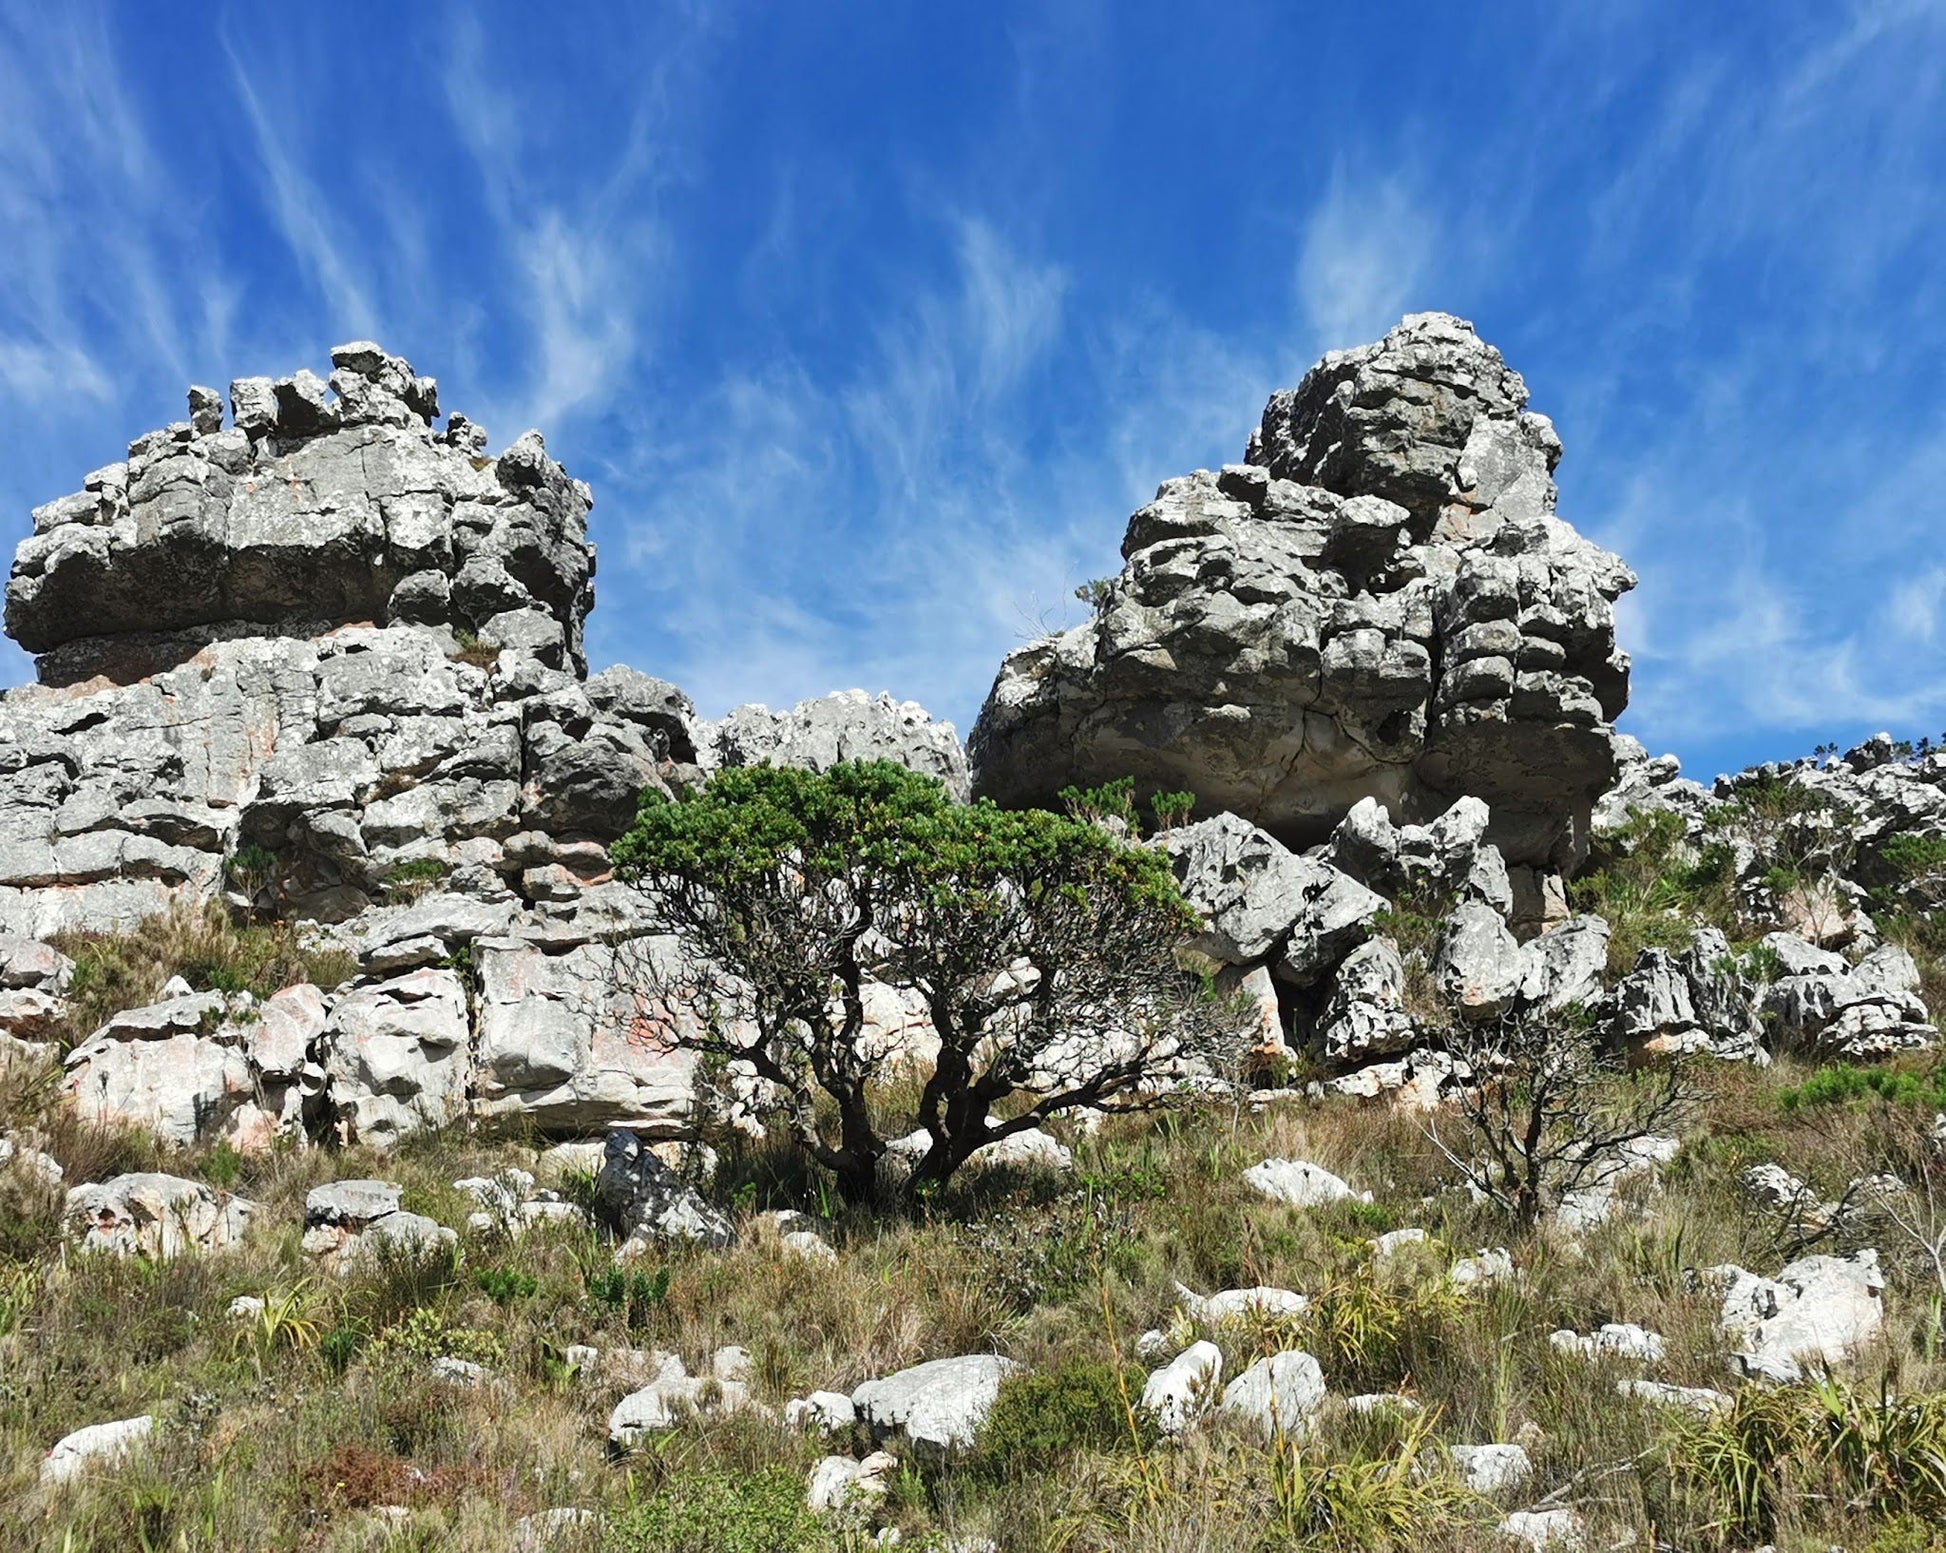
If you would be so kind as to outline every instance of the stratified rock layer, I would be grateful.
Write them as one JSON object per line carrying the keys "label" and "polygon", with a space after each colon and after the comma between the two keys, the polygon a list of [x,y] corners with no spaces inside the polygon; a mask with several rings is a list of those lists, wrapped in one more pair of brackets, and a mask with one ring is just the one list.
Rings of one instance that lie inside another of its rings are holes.
{"label": "stratified rock layer", "polygon": [[261,1039],[277,1023],[216,996],[174,997],[106,1024],[68,1057],[68,1088],[89,1116],[145,1124],[184,1144],[223,1136],[245,1147],[302,1128],[380,1143],[462,1120],[577,1137],[624,1125],[664,1137],[685,1125],[693,1063],[662,1037],[662,1014],[617,996],[614,953],[653,934],[641,900],[611,880],[607,847],[633,820],[642,791],[695,783],[711,768],[760,760],[814,766],[860,757],[897,759],[966,790],[965,762],[953,730],[914,705],[848,691],[777,714],[749,707],[706,725],[676,687],[620,666],[586,678],[581,637],[596,563],[585,525],[592,498],[528,433],[490,457],[483,432],[456,414],[435,430],[436,388],[397,358],[363,343],[336,348],[330,385],[308,373],[232,384],[233,425],[213,391],[191,389],[189,420],[135,440],[126,461],[89,475],[82,493],[39,508],[7,589],[6,626],[38,659],[40,682],[0,698],[0,1050],[53,1050],[64,961],[37,941],[66,932],[124,931],[152,914],[213,903],[297,922],[306,937],[346,952],[356,972],[342,987],[313,989],[292,1042]]}
{"label": "stratified rock layer", "polygon": [[1229,810],[1296,844],[1318,841],[1363,797],[1376,797],[1400,822],[1428,820],[1464,794],[1484,798],[1494,815],[1494,839],[1509,862],[1571,866],[1585,851],[1589,809],[1615,778],[1609,725],[1626,703],[1628,660],[1616,649],[1612,602],[1635,582],[1621,560],[1586,541],[1553,515],[1559,442],[1547,418],[1527,411],[1525,383],[1466,323],[1439,313],[1411,316],[1376,345],[1325,357],[1298,389],[1273,396],[1243,464],[1166,481],[1128,524],[1122,573],[1109,584],[1093,621],[1009,655],[969,742],[976,791],[1008,804],[1048,802],[1064,787],[1134,776],[1140,793],[1191,789],[1202,815]]}

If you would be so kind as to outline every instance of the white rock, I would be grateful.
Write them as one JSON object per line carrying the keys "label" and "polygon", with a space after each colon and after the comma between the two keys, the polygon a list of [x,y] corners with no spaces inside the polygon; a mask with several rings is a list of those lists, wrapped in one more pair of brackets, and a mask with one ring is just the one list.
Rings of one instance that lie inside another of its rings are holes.
{"label": "white rock", "polygon": [[1570,1509],[1552,1509],[1541,1511],[1527,1510],[1510,1513],[1500,1524],[1498,1530],[1501,1537],[1535,1550],[1554,1549],[1567,1551],[1581,1548],[1585,1542],[1582,1524],[1579,1517]]}
{"label": "white rock", "polygon": [[515,1523],[512,1553],[546,1553],[560,1543],[584,1531],[590,1531],[601,1524],[602,1517],[593,1510],[569,1507],[561,1507],[542,1511],[522,1518]]}
{"label": "white rock", "polygon": [[897,1467],[896,1459],[887,1452],[874,1452],[862,1461],[840,1456],[826,1456],[811,1471],[805,1500],[812,1510],[822,1512],[859,1507],[872,1507],[882,1503],[889,1491],[888,1477]]}
{"label": "white rock", "polygon": [[1215,1344],[1206,1340],[1195,1343],[1167,1365],[1151,1373],[1146,1382],[1139,1402],[1143,1409],[1154,1418],[1163,1435],[1179,1435],[1194,1425],[1217,1401],[1223,1368],[1222,1354]]}
{"label": "white rock", "polygon": [[1565,1329],[1551,1333],[1549,1342],[1557,1350],[1591,1360],[1610,1357],[1653,1363],[1661,1361],[1665,1350],[1664,1339],[1658,1334],[1631,1323],[1609,1323],[1590,1334],[1581,1334]]}
{"label": "white rock", "polygon": [[1515,1269],[1510,1253],[1504,1249],[1491,1249],[1481,1248],[1474,1256],[1457,1260],[1449,1272],[1450,1279],[1458,1287],[1470,1287],[1493,1283],[1514,1277]]}
{"label": "white rock", "polygon": [[1220,1407],[1222,1413],[1266,1440],[1305,1430],[1326,1396],[1326,1386],[1319,1363],[1311,1354],[1296,1350],[1287,1350],[1255,1362],[1225,1387]]}
{"label": "white rock", "polygon": [[1726,1411],[1733,1405],[1733,1399],[1725,1393],[1709,1388],[1687,1387],[1644,1379],[1625,1379],[1617,1383],[1617,1393],[1659,1405],[1683,1408],[1705,1415]]}
{"label": "white rock", "polygon": [[164,1259],[192,1250],[217,1251],[239,1243],[256,1205],[241,1198],[221,1193],[204,1183],[156,1172],[119,1176],[107,1182],[73,1187],[67,1195],[67,1221],[83,1250]]}
{"label": "white rock", "polygon": [[971,1447],[993,1404],[1002,1381],[1020,1367],[1012,1361],[998,1355],[978,1354],[930,1361],[858,1386],[851,1395],[860,1420],[881,1436],[898,1429],[915,1442],[954,1449]]}
{"label": "white rock", "polygon": [[1477,1445],[1455,1445],[1448,1452],[1468,1487],[1481,1494],[1494,1494],[1520,1485],[1532,1474],[1532,1462],[1524,1447],[1509,1442]]}
{"label": "white rock", "polygon": [[1309,1308],[1311,1301],[1307,1296],[1287,1289],[1264,1286],[1220,1291],[1208,1296],[1200,1296],[1179,1283],[1177,1289],[1179,1304],[1192,1319],[1201,1320],[1213,1326],[1234,1321],[1300,1314]]}
{"label": "white rock", "polygon": [[232,1319],[249,1320],[261,1314],[265,1308],[265,1300],[261,1297],[249,1295],[239,1295],[232,1300],[227,1308],[227,1313]]}
{"label": "white rock", "polygon": [[153,1417],[143,1416],[85,1427],[64,1437],[49,1450],[41,1465],[40,1480],[43,1484],[71,1482],[92,1466],[111,1466],[117,1464],[151,1436],[154,1428]]}
{"label": "white rock", "polygon": [[1416,1399],[1396,1393],[1384,1392],[1352,1395],[1342,1399],[1345,1410],[1362,1415],[1385,1411],[1395,1411],[1405,1414],[1415,1414],[1422,1411],[1422,1405]]}
{"label": "white rock", "polygon": [[1407,1227],[1381,1234],[1370,1241],[1371,1253],[1375,1258],[1388,1257],[1406,1246],[1426,1243],[1430,1237],[1423,1228]]}
{"label": "white rock", "polygon": [[1371,1192],[1356,1192],[1342,1179],[1321,1167],[1305,1161],[1273,1158],[1247,1168],[1241,1177],[1253,1190],[1270,1199],[1300,1207],[1316,1207],[1347,1200],[1370,1203]]}
{"label": "white rock", "polygon": [[1789,1383],[1802,1377],[1804,1360],[1820,1365],[1841,1363],[1883,1328],[1883,1280],[1875,1250],[1864,1250],[1850,1257],[1808,1256],[1788,1265],[1774,1280],[1760,1279],[1737,1267],[1713,1269],[1710,1275],[1726,1289],[1718,1326],[1741,1344],[1731,1356],[1733,1366],[1753,1378]]}
{"label": "white rock", "polygon": [[856,1410],[849,1395],[828,1391],[814,1391],[807,1397],[790,1400],[785,1406],[784,1419],[786,1426],[794,1430],[815,1430],[827,1433],[835,1433],[852,1427],[857,1421]]}

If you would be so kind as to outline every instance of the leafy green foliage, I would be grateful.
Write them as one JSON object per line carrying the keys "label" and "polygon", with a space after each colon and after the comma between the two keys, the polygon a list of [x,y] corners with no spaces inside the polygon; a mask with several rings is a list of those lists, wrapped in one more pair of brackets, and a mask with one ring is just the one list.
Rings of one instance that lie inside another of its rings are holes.
{"label": "leafy green foliage", "polygon": [[450,871],[448,863],[438,858],[427,857],[408,860],[395,865],[386,873],[383,886],[386,899],[394,903],[408,903],[424,896],[444,881]]}
{"label": "leafy green foliage", "polygon": [[1879,1517],[1913,1515],[1937,1519],[1946,1513],[1946,1393],[1898,1397],[1887,1390],[1875,1396],[1847,1380],[1828,1378],[1811,1384],[1776,1388],[1750,1387],[1738,1392],[1730,1409],[1688,1425],[1677,1437],[1669,1460],[1674,1473],[1707,1491],[1719,1504],[1725,1525],[1752,1535],[1768,1535],[1783,1510],[1807,1491],[1820,1491],[1824,1474],[1834,1475],[1847,1500]]}
{"label": "leafy green foliage", "polygon": [[1602,916],[1610,923],[1609,972],[1624,975],[1647,947],[1686,948],[1699,921],[1733,932],[1736,925],[1734,851],[1721,840],[1696,848],[1687,841],[1682,817],[1666,811],[1634,813],[1620,832],[1608,840],[1609,862],[1572,884],[1571,899],[1578,910]]}
{"label": "leafy green foliage", "polygon": [[1801,1084],[1781,1090],[1777,1099],[1787,1115],[1820,1107],[1875,1100],[1898,1106],[1916,1106],[1934,1110],[1946,1110],[1946,1068],[1936,1068],[1923,1073],[1908,1069],[1875,1068],[1863,1069],[1842,1063],[1816,1071]]}
{"label": "leafy green foliage", "polygon": [[[1087,818],[954,802],[940,782],[887,762],[842,763],[823,773],[763,766],[719,771],[704,788],[673,800],[645,792],[636,824],[612,849],[618,875],[651,895],[677,946],[672,957],[637,957],[634,992],[663,1007],[688,1004],[705,1017],[666,1028],[667,1037],[711,1062],[748,1064],[770,1087],[774,1114],[852,1203],[874,1198],[889,1131],[874,1110],[873,1086],[897,1054],[869,1031],[862,989],[868,978],[923,997],[940,1044],[913,1119],[933,1140],[902,1188],[913,1202],[939,1188],[977,1148],[1079,1105],[1125,1110],[1156,1103],[1146,1084],[1164,1054],[1203,1054],[1238,1036],[1242,1017],[1174,958],[1195,923],[1161,851],[1127,844]],[[1090,813],[1133,821],[1133,782],[1124,781],[1074,797]],[[993,1116],[1034,1075],[1038,1094],[1026,1107]]]}
{"label": "leafy green foliage", "polygon": [[1178,828],[1188,823],[1196,805],[1196,796],[1192,791],[1158,792],[1151,796],[1150,804],[1157,832]]}
{"label": "leafy green foliage", "polygon": [[404,1320],[383,1330],[369,1350],[373,1359],[398,1355],[425,1361],[445,1357],[489,1365],[505,1361],[505,1342],[493,1331],[454,1324],[446,1314],[435,1307],[422,1307],[409,1313]]}
{"label": "leafy green foliage", "polygon": [[670,1267],[664,1265],[652,1273],[636,1268],[609,1266],[590,1274],[586,1281],[589,1294],[596,1304],[619,1314],[631,1330],[645,1325],[667,1300],[671,1277]]}
{"label": "leafy green foliage", "polygon": [[532,1274],[516,1268],[502,1267],[486,1267],[475,1270],[474,1285],[497,1304],[508,1305],[519,1299],[531,1298],[538,1292],[539,1282]]}
{"label": "leafy green foliage", "polygon": [[1076,1357],[1047,1370],[1017,1373],[1004,1380],[979,1437],[977,1467],[1002,1478],[1037,1476],[1078,1450],[1121,1451],[1147,1449],[1157,1438],[1152,1421],[1132,1405],[1147,1377],[1138,1366],[1119,1373],[1111,1363]]}
{"label": "leafy green foliage", "polygon": [[605,1530],[601,1553],[824,1553],[837,1547],[832,1532],[805,1504],[802,1480],[788,1469],[777,1467],[747,1473],[686,1469],[675,1473],[645,1501],[616,1517]]}
{"label": "leafy green foliage", "polygon": [[1112,576],[1104,576],[1087,580],[1075,588],[1073,597],[1089,606],[1098,614],[1105,610],[1114,597],[1115,584],[1118,579]]}

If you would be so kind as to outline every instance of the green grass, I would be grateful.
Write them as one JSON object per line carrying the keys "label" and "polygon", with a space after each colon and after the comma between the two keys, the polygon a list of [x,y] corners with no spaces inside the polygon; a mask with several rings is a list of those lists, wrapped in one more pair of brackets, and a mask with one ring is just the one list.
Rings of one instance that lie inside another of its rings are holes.
{"label": "green grass", "polygon": [[[154,1266],[62,1254],[59,1191],[0,1172],[0,1498],[11,1506],[8,1546],[35,1553],[135,1548],[503,1551],[522,1515],[574,1506],[606,1518],[574,1548],[865,1548],[865,1527],[820,1522],[802,1507],[804,1476],[828,1446],[755,1416],[693,1420],[621,1457],[608,1451],[605,1420],[629,1382],[567,1370],[568,1345],[675,1352],[697,1374],[724,1343],[748,1347],[766,1407],[947,1355],[1001,1351],[1027,1367],[1005,1385],[978,1450],[946,1460],[904,1450],[884,1518],[916,1549],[989,1536],[1007,1553],[1215,1553],[1219,1549],[1489,1550],[1503,1505],[1482,1504],[1445,1466],[1448,1445],[1520,1437],[1536,1462],[1522,1504],[1558,1493],[1589,1516],[1592,1546],[1656,1535],[1681,1548],[1913,1548],[1938,1510],[1930,1462],[1946,1375],[1923,1269],[1886,1249],[1888,1334],[1839,1392],[1792,1388],[1771,1416],[1755,1390],[1716,1432],[1615,1395],[1625,1368],[1556,1354],[1547,1333],[1636,1320],[1668,1339],[1658,1379],[1726,1387],[1723,1341],[1683,1271],[1727,1261],[1774,1273],[1781,1253],[1735,1179],[1745,1164],[1771,1158],[1829,1191],[1889,1161],[1880,1078],[1847,1103],[1803,1100],[1843,1081],[1783,1061],[1773,1070],[1723,1069],[1701,1126],[1655,1192],[1630,1189],[1635,1210],[1571,1246],[1544,1229],[1525,1239],[1464,1194],[1413,1118],[1340,1100],[1114,1120],[1077,1137],[1075,1178],[968,1177],[914,1218],[848,1210],[770,1145],[725,1148],[708,1192],[742,1217],[739,1248],[622,1265],[602,1234],[550,1223],[519,1237],[463,1228],[471,1203],[450,1182],[538,1163],[531,1148],[452,1133],[397,1151],[181,1152],[64,1123],[47,1086],[0,1077],[0,1127],[31,1130],[83,1180],[131,1163],[224,1177],[263,1208],[240,1250]],[[1183,1444],[1162,1444],[1128,1406],[1139,1391],[1135,1333],[1183,1328],[1174,1282],[1202,1291],[1267,1283],[1312,1296],[1301,1318],[1234,1323],[1214,1332],[1229,1376],[1286,1345],[1316,1354],[1334,1395],[1390,1389],[1419,1401],[1420,1414],[1357,1416],[1328,1405],[1312,1430],[1267,1447],[1219,1423]],[[462,1234],[455,1254],[383,1257],[346,1278],[320,1275],[298,1246],[305,1192],[321,1179],[382,1175]],[[155,1450],[60,1494],[37,1485],[41,1453],[71,1429],[152,1409],[163,1425]],[[1261,1200],[1240,1183],[1241,1170],[1271,1155],[1310,1158],[1374,1193],[1376,1202],[1300,1212]],[[838,1262],[822,1267],[785,1256],[758,1210],[786,1205],[827,1212]],[[1523,1276],[1510,1286],[1456,1291],[1443,1276],[1454,1255],[1511,1244]],[[446,1354],[486,1364],[492,1383],[467,1390],[434,1379],[429,1360]],[[1421,1225],[1435,1240],[1374,1263],[1368,1240],[1387,1225]],[[239,1293],[268,1300],[255,1324],[227,1316]]]}

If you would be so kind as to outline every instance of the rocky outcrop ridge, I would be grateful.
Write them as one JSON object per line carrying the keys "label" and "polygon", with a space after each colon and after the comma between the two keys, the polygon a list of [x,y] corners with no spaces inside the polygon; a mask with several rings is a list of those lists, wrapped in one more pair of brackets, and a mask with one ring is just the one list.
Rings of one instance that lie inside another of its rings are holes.
{"label": "rocky outcrop ridge", "polygon": [[496,458],[485,456],[486,433],[457,414],[436,434],[437,385],[368,341],[335,348],[329,386],[307,371],[285,379],[245,378],[231,384],[232,423],[224,427],[221,398],[210,389],[190,390],[190,419],[135,439],[125,459],[88,475],[81,492],[35,509],[33,536],[19,547],[6,597],[6,629],[40,660],[42,682],[66,683],[103,674],[122,682],[188,656],[201,644],[250,634],[312,637],[342,624],[407,622],[452,628],[496,645],[520,647],[553,667],[582,667],[582,622],[592,604],[593,553],[585,538],[592,493],[547,456],[540,434],[529,432]]}
{"label": "rocky outcrop ridge", "polygon": [[65,932],[119,931],[158,913],[223,901],[349,951],[358,973],[343,987],[298,989],[263,1004],[193,990],[111,1020],[68,1057],[69,1092],[93,1116],[141,1121],[182,1142],[222,1135],[242,1146],[300,1128],[380,1141],[465,1119],[576,1137],[626,1125],[662,1137],[683,1126],[691,1065],[654,1034],[654,1012],[622,1005],[612,991],[613,940],[646,934],[640,904],[610,881],[606,846],[631,823],[641,791],[697,781],[712,767],[765,760],[816,766],[856,757],[897,758],[966,790],[965,764],[953,731],[914,705],[847,692],[776,713],[749,707],[707,724],[677,687],[624,667],[586,676],[581,641],[596,565],[585,524],[593,497],[528,433],[492,457],[483,431],[457,414],[436,428],[437,388],[400,359],[362,342],[335,349],[329,385],[309,373],[233,383],[229,425],[214,392],[191,389],[188,420],[136,439],[126,460],[90,475],[81,493],[38,509],[7,589],[7,628],[38,657],[39,682],[0,699],[0,943],[14,943],[0,996],[0,1035],[31,1050],[53,1033],[65,964],[37,941]]}
{"label": "rocky outcrop ridge", "polygon": [[969,741],[976,789],[1006,803],[1049,802],[1062,787],[1135,776],[1140,791],[1193,790],[1200,815],[1229,810],[1295,845],[1319,841],[1361,798],[1376,797],[1398,821],[1427,821],[1468,793],[1486,800],[1507,862],[1571,867],[1584,854],[1589,810],[1615,778],[1609,724],[1626,703],[1628,662],[1615,643],[1612,602],[1635,582],[1621,560],[1589,543],[1553,515],[1560,443],[1546,417],[1526,411],[1526,385],[1467,324],[1441,313],[1411,316],[1378,344],[1326,357],[1296,390],[1274,395],[1242,463],[1166,481],[1127,526],[1121,574],[1106,583],[1094,620],[1009,655]]}

